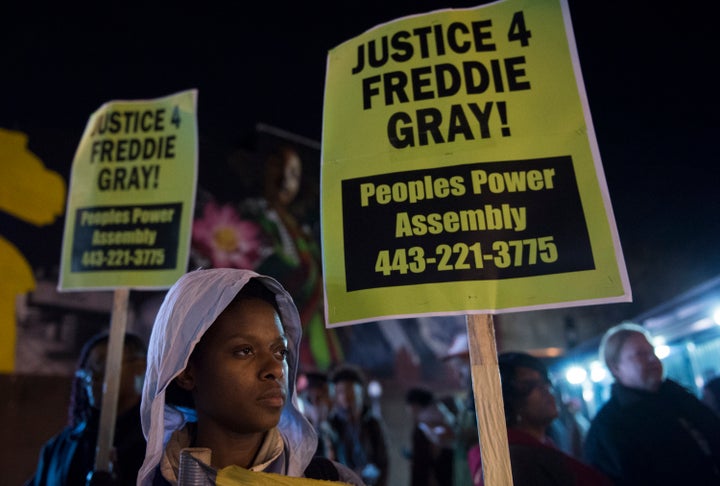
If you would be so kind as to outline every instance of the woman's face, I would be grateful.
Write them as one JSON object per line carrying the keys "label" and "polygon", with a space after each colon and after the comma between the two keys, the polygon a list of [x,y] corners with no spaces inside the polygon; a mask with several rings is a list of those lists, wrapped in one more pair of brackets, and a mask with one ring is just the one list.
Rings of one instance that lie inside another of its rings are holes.
{"label": "woman's face", "polygon": [[[137,386],[136,381],[137,376],[144,376],[145,366],[145,359],[124,348],[122,360],[120,364],[120,376],[118,386],[118,407],[121,412],[138,401],[141,393]],[[105,372],[108,350],[108,343],[104,342],[96,345],[89,353],[82,371],[85,379],[86,390],[92,406],[99,409],[102,403]]]}
{"label": "woman's face", "polygon": [[268,161],[266,180],[266,197],[274,202],[283,205],[289,205],[296,197],[299,191],[300,187],[302,168],[300,157],[295,151],[289,150],[283,150],[280,156],[271,157]]}
{"label": "woman's face", "polygon": [[543,425],[551,423],[558,415],[558,410],[555,398],[551,391],[551,385],[542,374],[533,369],[524,367],[518,367],[515,374],[515,381],[514,386],[517,392],[522,398],[518,399],[518,405],[515,409],[521,418],[521,422],[525,421],[529,423]]}
{"label": "woman's face", "polygon": [[354,415],[359,413],[362,411],[363,401],[363,387],[361,384],[348,380],[340,380],[334,384],[333,388],[334,388],[333,394],[336,405],[343,409],[348,410]]}
{"label": "woman's face", "polygon": [[179,378],[179,386],[192,391],[200,428],[205,424],[237,434],[262,433],[276,426],[288,396],[288,383],[287,342],[279,316],[272,305],[260,299],[248,298],[233,303],[224,310],[198,343],[186,369]]}

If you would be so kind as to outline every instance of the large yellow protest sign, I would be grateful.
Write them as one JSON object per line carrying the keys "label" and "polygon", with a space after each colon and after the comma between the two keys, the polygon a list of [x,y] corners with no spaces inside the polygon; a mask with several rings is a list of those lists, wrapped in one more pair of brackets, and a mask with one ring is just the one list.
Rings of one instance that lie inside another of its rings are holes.
{"label": "large yellow protest sign", "polygon": [[90,118],[74,158],[67,206],[59,286],[61,290],[126,287],[147,288],[166,288],[176,281],[187,269],[196,186],[197,154],[196,90],[189,90],[158,99],[108,102],[100,107]]}
{"label": "large yellow protest sign", "polygon": [[373,320],[380,317],[428,314],[493,313],[625,301],[630,300],[630,290],[584,89],[566,2],[558,0],[506,0],[474,8],[442,10],[399,19],[376,27],[328,52],[324,109],[321,182],[323,262],[328,326]]}

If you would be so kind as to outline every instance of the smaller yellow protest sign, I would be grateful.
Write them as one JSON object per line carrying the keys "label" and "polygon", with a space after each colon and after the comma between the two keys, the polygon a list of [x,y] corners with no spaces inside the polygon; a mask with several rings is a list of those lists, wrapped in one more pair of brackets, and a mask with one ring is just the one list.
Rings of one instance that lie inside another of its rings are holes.
{"label": "smaller yellow protest sign", "polygon": [[332,49],[328,54],[323,125],[321,188],[323,264],[328,327],[392,317],[505,312],[625,301],[630,300],[630,290],[585,93],[565,0],[504,0],[473,8],[441,10],[399,19],[376,27]]}
{"label": "smaller yellow protest sign", "polygon": [[108,102],[100,107],[90,118],[74,158],[67,204],[59,286],[59,290],[104,289],[120,287],[153,288],[167,288],[186,272],[189,253],[191,228],[196,188],[197,152],[196,90],[189,90],[158,99]]}

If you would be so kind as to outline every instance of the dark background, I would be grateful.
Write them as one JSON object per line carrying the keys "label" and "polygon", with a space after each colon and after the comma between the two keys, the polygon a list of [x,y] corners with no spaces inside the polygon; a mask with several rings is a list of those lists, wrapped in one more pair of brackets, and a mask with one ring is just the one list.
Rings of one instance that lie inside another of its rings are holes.
{"label": "dark background", "polygon": [[[328,50],[378,24],[406,15],[443,8],[474,6],[484,2],[392,1],[388,2],[262,2],[258,4],[202,2],[191,7],[101,3],[80,8],[56,3],[47,5],[30,1],[4,8],[0,31],[0,127],[23,131],[29,135],[29,148],[50,168],[68,180],[72,158],[90,114],[108,100],[153,98],[197,87],[200,140],[200,185],[220,194],[231,192],[238,182],[228,175],[228,153],[247,144],[258,121],[320,142],[325,65]],[[588,98],[634,296],[633,304],[618,304],[629,317],[717,274],[720,221],[717,216],[718,152],[717,87],[712,73],[718,44],[713,17],[700,2],[666,5],[648,2],[594,2],[574,0],[569,3]],[[63,219],[48,227],[34,227],[3,213],[0,217],[0,232],[22,250],[33,267],[59,263]]]}

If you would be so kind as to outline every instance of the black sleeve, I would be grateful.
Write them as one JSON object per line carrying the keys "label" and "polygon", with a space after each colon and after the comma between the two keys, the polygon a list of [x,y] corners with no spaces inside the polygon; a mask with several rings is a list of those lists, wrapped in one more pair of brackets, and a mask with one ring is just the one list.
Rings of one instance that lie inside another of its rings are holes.
{"label": "black sleeve", "polygon": [[323,480],[336,481],[340,480],[339,474],[335,465],[330,459],[322,456],[314,456],[306,468],[304,474],[306,478],[319,479]]}

